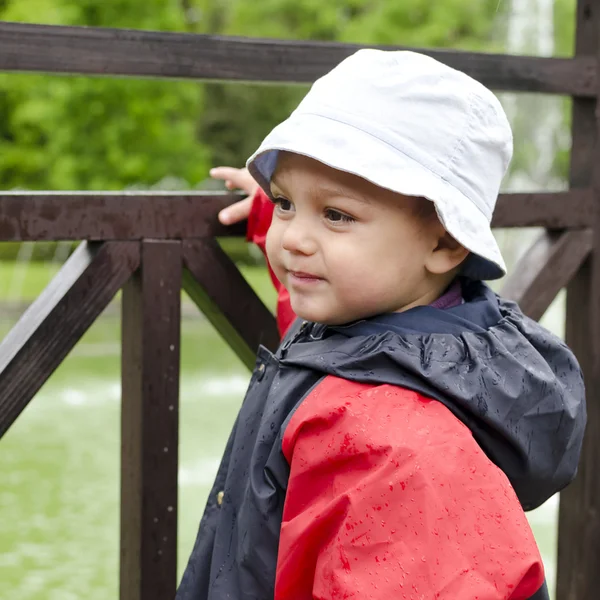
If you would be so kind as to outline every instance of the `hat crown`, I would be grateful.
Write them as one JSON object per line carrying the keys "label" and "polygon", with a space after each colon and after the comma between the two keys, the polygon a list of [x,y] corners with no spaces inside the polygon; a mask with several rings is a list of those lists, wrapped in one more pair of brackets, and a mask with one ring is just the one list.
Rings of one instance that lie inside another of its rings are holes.
{"label": "hat crown", "polygon": [[493,93],[474,79],[430,57],[410,51],[390,51],[364,49],[356,52],[314,83],[311,89],[294,112],[313,114],[343,122],[383,141],[400,153],[408,156],[463,193],[490,221],[501,182],[512,156],[512,132],[504,111]]}

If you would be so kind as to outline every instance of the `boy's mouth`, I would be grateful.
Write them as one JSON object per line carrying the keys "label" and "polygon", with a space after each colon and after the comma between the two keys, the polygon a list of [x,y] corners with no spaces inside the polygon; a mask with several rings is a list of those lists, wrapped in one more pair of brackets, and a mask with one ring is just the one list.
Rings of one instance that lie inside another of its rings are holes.
{"label": "boy's mouth", "polygon": [[300,284],[307,284],[319,282],[324,280],[323,278],[311,273],[299,271],[288,270],[288,275],[293,283]]}

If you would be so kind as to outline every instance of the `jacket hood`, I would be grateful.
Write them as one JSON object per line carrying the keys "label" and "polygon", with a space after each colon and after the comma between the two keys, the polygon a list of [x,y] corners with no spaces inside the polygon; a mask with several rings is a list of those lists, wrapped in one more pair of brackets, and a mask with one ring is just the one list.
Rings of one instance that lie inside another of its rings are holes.
{"label": "jacket hood", "polygon": [[462,280],[464,304],[445,310],[424,306],[399,313],[382,315],[340,327],[332,327],[311,323],[293,326],[278,353],[282,363],[314,370],[361,383],[398,385],[443,402],[472,432],[474,437],[486,454],[507,475],[525,511],[535,508],[568,484],[576,474],[586,420],[585,393],[581,370],[573,354],[561,340],[524,315],[514,303],[500,298],[481,282]]}

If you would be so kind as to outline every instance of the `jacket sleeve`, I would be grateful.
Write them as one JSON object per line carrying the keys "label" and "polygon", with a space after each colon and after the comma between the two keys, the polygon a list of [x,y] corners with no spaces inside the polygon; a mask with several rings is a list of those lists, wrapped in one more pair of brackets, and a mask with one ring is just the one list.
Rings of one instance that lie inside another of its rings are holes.
{"label": "jacket sleeve", "polygon": [[[271,223],[273,211],[273,203],[260,187],[254,196],[250,213],[248,218],[247,233],[247,240],[256,244],[266,256],[265,245],[266,239],[266,235]],[[281,338],[285,333],[296,317],[291,307],[289,293],[277,278],[271,268],[267,260],[270,276],[278,295],[277,310],[277,324]]]}
{"label": "jacket sleeve", "polygon": [[440,403],[395,386],[376,386],[355,383],[329,376],[299,406],[285,429],[282,448],[290,468],[278,553],[275,600],[359,598],[365,600],[404,598],[516,600],[529,598],[544,584],[543,564],[528,522],[506,476],[482,452],[468,429]]}

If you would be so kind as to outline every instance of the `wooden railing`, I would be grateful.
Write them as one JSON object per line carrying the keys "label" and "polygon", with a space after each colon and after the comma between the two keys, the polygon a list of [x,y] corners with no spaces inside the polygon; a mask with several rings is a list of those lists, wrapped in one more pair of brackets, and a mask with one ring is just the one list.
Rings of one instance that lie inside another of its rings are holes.
{"label": "wooden railing", "polygon": [[[122,288],[122,413],[121,558],[120,595],[122,600],[172,600],[176,585],[178,398],[180,351],[180,289],[184,288],[249,368],[259,342],[274,349],[278,340],[274,319],[215,241],[216,235],[244,235],[243,227],[223,228],[216,219],[217,210],[237,199],[233,194],[171,193],[14,193],[0,194],[0,241],[82,240],[80,246],[0,345],[0,436],[7,429],[114,296]],[[561,600],[596,600],[600,586],[600,490],[600,405],[594,394],[600,378],[600,168],[598,94],[600,62],[600,1],[578,0],[575,58],[544,58],[433,50],[422,51],[467,73],[494,89],[559,94],[573,97],[573,136],[569,192],[500,195],[493,222],[496,227],[544,227],[544,232],[506,280],[503,294],[517,300],[528,315],[539,319],[562,287],[567,287],[566,337],[584,367],[587,385],[589,422],[578,477],[560,496],[557,598]],[[346,44],[263,40],[138,31],[0,23],[0,70],[281,82],[311,82],[359,47]]]}

